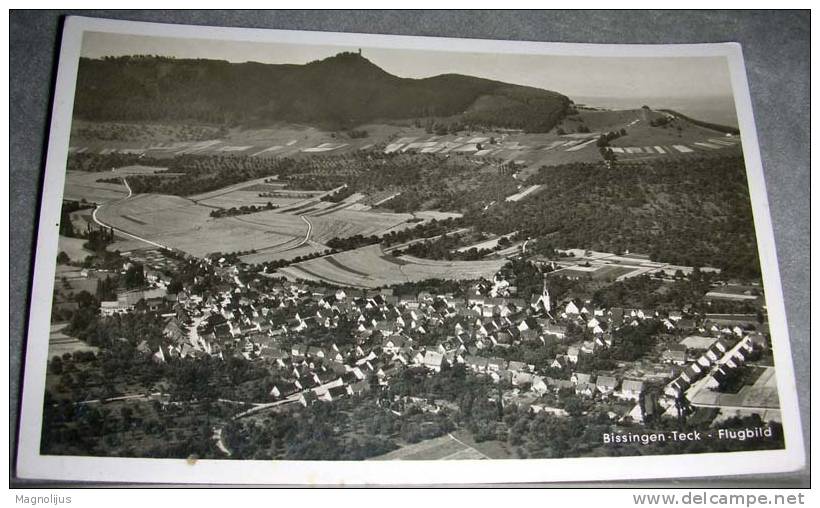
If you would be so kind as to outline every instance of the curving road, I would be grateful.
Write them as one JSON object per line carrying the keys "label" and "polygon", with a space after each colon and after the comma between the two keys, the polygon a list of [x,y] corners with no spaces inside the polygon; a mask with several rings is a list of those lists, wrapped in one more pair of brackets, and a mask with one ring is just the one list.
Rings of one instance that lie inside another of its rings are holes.
{"label": "curving road", "polygon": [[306,233],[305,238],[295,247],[300,247],[304,245],[309,241],[312,230],[313,227],[311,222],[307,218],[305,215],[300,215],[299,217],[308,225],[308,229]]}

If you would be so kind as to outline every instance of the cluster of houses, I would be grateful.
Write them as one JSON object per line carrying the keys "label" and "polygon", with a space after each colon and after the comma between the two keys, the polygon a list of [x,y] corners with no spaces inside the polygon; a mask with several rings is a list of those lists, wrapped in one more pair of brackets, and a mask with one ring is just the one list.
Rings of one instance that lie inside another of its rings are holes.
{"label": "cluster of houses", "polygon": [[[414,367],[434,372],[460,364],[476,374],[510,385],[521,394],[572,393],[582,396],[637,401],[654,374],[621,370],[584,373],[577,368],[581,358],[612,348],[613,332],[621,327],[638,326],[645,320],[657,320],[669,334],[702,333],[716,335],[695,362],[689,356],[700,344],[672,346],[659,358],[658,367],[668,381],[666,394],[672,398],[708,373],[718,383],[727,370],[743,361],[764,338],[741,327],[730,328],[694,318],[687,310],[660,312],[643,309],[602,308],[572,299],[554,307],[547,289],[528,300],[477,294],[465,297],[421,291],[416,294],[396,294],[391,290],[332,289],[314,285],[265,281],[264,291],[230,273],[221,287],[204,295],[182,290],[165,308],[164,344],[155,352],[142,343],[139,349],[159,362],[174,358],[234,355],[269,364],[276,380],[270,388],[271,400],[309,402],[313,400],[330,401],[386,387],[402,369]],[[560,353],[548,364],[534,365],[510,358],[510,347],[528,344],[535,347],[557,343]],[[133,306],[136,302],[118,300],[119,307]],[[107,305],[101,312],[111,312]]]}
{"label": "cluster of houses", "polygon": [[[681,344],[676,348],[673,355],[671,351],[664,352],[664,356],[671,359],[679,365],[686,365],[679,375],[667,384],[664,391],[669,397],[676,397],[686,392],[694,384],[699,381],[703,382],[702,386],[708,389],[719,389],[731,371],[744,365],[749,358],[757,351],[767,348],[767,342],[765,336],[758,332],[743,334],[737,338],[736,332],[723,329],[720,337],[689,337],[690,344]],[[695,355],[688,355],[693,351]]]}

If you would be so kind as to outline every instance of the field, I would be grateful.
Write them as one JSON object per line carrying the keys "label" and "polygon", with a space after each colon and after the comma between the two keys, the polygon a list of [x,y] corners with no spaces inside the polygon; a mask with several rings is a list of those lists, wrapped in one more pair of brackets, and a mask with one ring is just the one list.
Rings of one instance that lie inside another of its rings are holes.
{"label": "field", "polygon": [[72,353],[76,351],[89,351],[96,352],[97,348],[89,345],[73,337],[65,335],[62,331],[68,324],[66,323],[57,324],[51,325],[49,337],[48,357],[61,356],[66,353]]}
{"label": "field", "polygon": [[369,459],[367,460],[473,460],[506,459],[513,457],[505,443],[498,441],[485,441],[477,444],[467,431],[455,431],[447,435],[413,444],[406,445],[389,453]]}
{"label": "field", "polygon": [[774,367],[767,367],[752,385],[743,386],[737,393],[724,393],[716,392],[706,389],[701,389],[692,399],[692,404],[698,406],[718,406],[723,408],[740,410],[760,408],[779,409],[779,401],[775,371]]}
{"label": "field", "polygon": [[[407,222],[414,217],[410,214],[401,214],[345,210],[349,200],[338,203],[317,200],[293,199],[297,206],[228,217],[214,218],[210,216],[215,202],[237,206],[255,203],[244,195],[250,191],[240,190],[250,185],[269,185],[254,181],[190,198],[153,194],[141,194],[105,204],[97,210],[97,219],[118,231],[119,241],[111,245],[112,250],[127,251],[151,247],[145,240],[201,257],[214,252],[240,252],[255,251],[243,257],[243,261],[250,263],[294,258],[326,250],[325,242],[333,238],[343,238],[355,235],[371,236],[415,224]],[[438,212],[420,212],[426,218],[438,217]],[[120,231],[136,236],[136,238],[120,233]],[[230,198],[239,200],[229,203]]]}
{"label": "field", "polygon": [[63,199],[79,201],[83,199],[90,202],[101,203],[123,198],[127,196],[128,192],[124,185],[120,184],[106,183],[98,182],[99,179],[113,178],[111,174],[105,173],[89,173],[77,171],[66,171],[66,176]]}
{"label": "field", "polygon": [[144,194],[135,196],[130,199],[108,204],[98,209],[97,218],[105,224],[167,247],[178,249],[199,257],[215,252],[231,252],[267,248],[285,244],[294,238],[289,233],[294,227],[277,230],[265,224],[254,224],[240,217],[231,217],[216,219],[210,217],[210,209],[183,198],[161,195]]}
{"label": "field", "polygon": [[413,217],[409,214],[380,213],[365,211],[358,211],[338,210],[327,215],[317,216],[311,216],[309,220],[314,226],[314,232],[311,237],[317,241],[323,243],[334,237],[347,237],[355,235],[371,236],[380,234],[403,223]]}
{"label": "field", "polygon": [[280,269],[279,272],[291,279],[302,279],[327,282],[343,286],[372,288],[435,278],[453,280],[472,280],[482,278],[491,278],[504,264],[505,260],[481,261],[444,261],[420,259],[409,256],[394,257],[384,254],[378,244],[365,247],[299,263]]}
{"label": "field", "polygon": [[88,256],[93,254],[87,250],[82,245],[87,241],[79,238],[70,238],[61,235],[58,239],[58,252],[64,252],[69,256],[70,260],[80,262],[84,260]]}
{"label": "field", "polygon": [[[270,178],[260,178],[243,182],[202,194],[191,196],[191,200],[199,204],[214,208],[230,208],[251,205],[264,205],[270,202],[283,208],[306,201],[306,197],[322,194],[316,191],[300,191],[284,190],[285,183],[275,183],[265,182]],[[273,194],[272,196],[259,196],[264,193]]]}
{"label": "field", "polygon": [[440,437],[405,446],[399,449],[380,456],[372,458],[368,460],[480,460],[489,458],[477,450],[456,439],[449,434]]}
{"label": "field", "polygon": [[55,275],[55,292],[67,297],[85,290],[93,295],[96,291],[98,281],[105,278],[106,274],[99,272],[93,272],[93,274],[86,277],[82,276],[81,270],[77,268],[65,265],[57,265]]}

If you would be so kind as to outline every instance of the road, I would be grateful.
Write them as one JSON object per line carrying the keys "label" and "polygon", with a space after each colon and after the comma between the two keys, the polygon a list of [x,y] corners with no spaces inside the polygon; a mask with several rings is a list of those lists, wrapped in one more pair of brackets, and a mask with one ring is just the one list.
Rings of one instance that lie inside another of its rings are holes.
{"label": "road", "polygon": [[[96,206],[92,213],[92,220],[100,226],[104,228],[109,228],[120,234],[160,248],[171,250],[169,247],[130,233],[123,230],[104,223],[97,217],[97,213],[100,208],[106,204]],[[123,177],[122,180],[128,191],[128,196],[119,200],[115,202],[122,202],[132,197],[133,193],[125,177]]]}
{"label": "road", "polygon": [[305,215],[300,215],[300,218],[308,225],[308,229],[306,233],[305,238],[295,247],[300,247],[304,245],[309,241],[312,230],[313,227],[311,222],[309,220]]}

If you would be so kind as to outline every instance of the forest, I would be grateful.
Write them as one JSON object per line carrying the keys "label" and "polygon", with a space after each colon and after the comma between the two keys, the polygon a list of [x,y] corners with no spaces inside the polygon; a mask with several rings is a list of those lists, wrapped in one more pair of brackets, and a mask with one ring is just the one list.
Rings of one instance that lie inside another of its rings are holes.
{"label": "forest", "polygon": [[620,162],[611,168],[601,163],[576,163],[543,168],[526,182],[544,185],[549,189],[514,203],[502,202],[486,211],[473,211],[464,216],[464,221],[483,231],[500,234],[516,231],[533,238],[548,238],[551,245],[579,247],[598,251],[619,253],[630,252],[646,253],[654,260],[690,266],[716,266],[731,276],[758,278],[760,273],[754,225],[744,163],[740,156],[705,159],[693,158],[682,160],[658,159],[650,162],[629,164]]}

